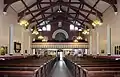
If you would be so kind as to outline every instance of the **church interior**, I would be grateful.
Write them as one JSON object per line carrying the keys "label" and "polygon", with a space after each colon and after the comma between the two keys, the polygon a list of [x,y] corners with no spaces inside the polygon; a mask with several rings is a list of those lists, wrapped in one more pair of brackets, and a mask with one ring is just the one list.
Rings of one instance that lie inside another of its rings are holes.
{"label": "church interior", "polygon": [[118,34],[120,29],[120,0],[0,0],[0,77],[120,77],[120,35]]}

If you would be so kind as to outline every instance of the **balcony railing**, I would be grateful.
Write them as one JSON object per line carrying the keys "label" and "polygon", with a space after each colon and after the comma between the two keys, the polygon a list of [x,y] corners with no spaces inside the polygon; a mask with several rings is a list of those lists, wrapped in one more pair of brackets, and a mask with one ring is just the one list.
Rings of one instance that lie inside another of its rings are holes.
{"label": "balcony railing", "polygon": [[53,43],[49,42],[51,43],[47,42],[45,43],[34,43],[32,44],[32,48],[37,49],[38,48],[42,48],[40,49],[44,48],[47,49],[45,48],[56,49],[70,49],[77,48],[82,49],[80,48],[84,49],[87,49],[88,47],[88,43],[72,43],[74,42],[68,43],[57,43],[51,42]]}

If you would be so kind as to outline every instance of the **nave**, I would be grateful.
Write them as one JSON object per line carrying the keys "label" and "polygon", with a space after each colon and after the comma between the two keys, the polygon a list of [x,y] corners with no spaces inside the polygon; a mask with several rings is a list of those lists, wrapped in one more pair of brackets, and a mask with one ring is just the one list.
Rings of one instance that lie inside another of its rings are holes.
{"label": "nave", "polygon": [[72,77],[72,75],[66,65],[64,61],[62,60],[58,61],[57,61],[53,68],[53,70],[51,72],[50,77]]}
{"label": "nave", "polygon": [[0,77],[120,77],[120,63],[119,58],[113,57],[102,57],[90,56],[86,55],[79,57],[77,56],[67,55],[61,59],[57,56],[58,57],[52,56],[39,56],[34,55],[34,56],[19,57],[19,58],[17,57],[13,59],[7,58],[9,59],[3,60],[1,60],[0,65]]}

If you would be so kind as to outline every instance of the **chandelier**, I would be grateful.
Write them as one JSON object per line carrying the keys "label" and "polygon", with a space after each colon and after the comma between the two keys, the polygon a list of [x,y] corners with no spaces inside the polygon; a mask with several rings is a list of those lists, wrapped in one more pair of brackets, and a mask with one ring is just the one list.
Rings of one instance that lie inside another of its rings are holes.
{"label": "chandelier", "polygon": [[82,34],[87,35],[89,34],[89,29],[84,29],[86,30],[83,30]]}
{"label": "chandelier", "polygon": [[44,38],[41,34],[39,37],[38,35],[38,39],[42,40]]}
{"label": "chandelier", "polygon": [[47,36],[43,36],[45,37],[42,39],[42,42],[47,42],[48,41],[48,37]]}
{"label": "chandelier", "polygon": [[94,27],[98,25],[99,26],[101,26],[103,23],[99,20],[95,19],[97,20],[94,20],[92,24]]}
{"label": "chandelier", "polygon": [[76,38],[73,42],[77,43],[78,41]]}
{"label": "chandelier", "polygon": [[38,35],[39,33],[37,30],[36,26],[34,30],[32,33],[33,34]]}
{"label": "chandelier", "polygon": [[25,16],[25,12],[23,15],[23,17],[19,22],[20,25],[26,28],[29,24],[30,23],[26,20]]}
{"label": "chandelier", "polygon": [[98,16],[96,12],[96,18],[92,23],[92,24],[94,27],[99,26],[101,26],[103,24],[99,19],[97,16]]}

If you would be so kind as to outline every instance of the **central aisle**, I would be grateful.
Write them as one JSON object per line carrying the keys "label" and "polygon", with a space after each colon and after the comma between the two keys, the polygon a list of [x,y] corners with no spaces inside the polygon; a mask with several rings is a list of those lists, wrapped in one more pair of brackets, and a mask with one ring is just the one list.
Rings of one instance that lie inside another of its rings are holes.
{"label": "central aisle", "polygon": [[50,77],[72,77],[72,76],[67,67],[64,61],[60,60],[62,61],[58,61],[55,65],[52,71],[52,73]]}

